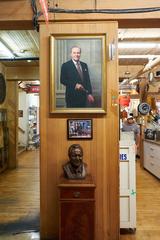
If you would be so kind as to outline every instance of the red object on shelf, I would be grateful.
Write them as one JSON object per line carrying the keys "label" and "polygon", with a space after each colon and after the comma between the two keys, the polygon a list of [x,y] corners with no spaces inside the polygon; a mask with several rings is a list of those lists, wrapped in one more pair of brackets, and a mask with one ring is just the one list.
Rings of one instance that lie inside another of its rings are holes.
{"label": "red object on shelf", "polygon": [[122,106],[129,106],[130,100],[130,96],[127,95],[123,95],[119,97],[119,104]]}

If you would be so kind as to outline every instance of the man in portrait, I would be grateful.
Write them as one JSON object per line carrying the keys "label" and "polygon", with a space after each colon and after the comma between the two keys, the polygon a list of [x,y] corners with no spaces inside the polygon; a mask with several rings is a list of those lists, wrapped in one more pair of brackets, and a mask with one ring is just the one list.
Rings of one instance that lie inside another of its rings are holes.
{"label": "man in portrait", "polygon": [[73,46],[71,49],[71,59],[68,61],[62,64],[61,71],[60,82],[66,87],[65,91],[65,95],[66,107],[69,108],[82,108],[87,107],[87,104],[91,104],[90,105],[94,102],[94,98],[92,94],[92,88],[89,73],[87,64],[81,61],[80,62],[81,52],[81,48],[77,46]]}

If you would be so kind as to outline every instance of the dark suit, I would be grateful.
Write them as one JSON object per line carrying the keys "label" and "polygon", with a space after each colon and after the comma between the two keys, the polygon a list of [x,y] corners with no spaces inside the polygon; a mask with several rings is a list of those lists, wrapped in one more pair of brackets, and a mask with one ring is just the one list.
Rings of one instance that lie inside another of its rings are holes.
{"label": "dark suit", "polygon": [[[87,101],[87,96],[88,94],[92,94],[92,90],[90,80],[87,64],[83,62],[80,61],[81,66],[83,74],[83,78],[82,80],[77,70],[75,65],[72,60],[62,64],[61,70],[61,74],[60,81],[62,84],[66,86],[66,91],[65,95],[66,105],[68,107],[74,108],[75,107],[86,107]],[[83,85],[83,86],[85,90],[76,90],[75,87],[77,83]]]}

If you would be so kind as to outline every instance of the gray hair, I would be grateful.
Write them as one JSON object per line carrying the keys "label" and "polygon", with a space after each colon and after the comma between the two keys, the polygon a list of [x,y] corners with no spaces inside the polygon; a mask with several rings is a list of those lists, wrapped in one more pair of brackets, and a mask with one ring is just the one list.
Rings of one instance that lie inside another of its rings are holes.
{"label": "gray hair", "polygon": [[80,47],[75,45],[76,46],[72,46],[70,50],[71,53],[73,48],[78,48],[80,51],[81,54],[81,48]]}

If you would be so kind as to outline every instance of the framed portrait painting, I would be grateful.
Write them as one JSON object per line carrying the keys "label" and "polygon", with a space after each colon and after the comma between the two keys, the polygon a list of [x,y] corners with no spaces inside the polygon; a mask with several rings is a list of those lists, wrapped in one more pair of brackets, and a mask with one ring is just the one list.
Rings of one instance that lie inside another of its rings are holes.
{"label": "framed portrait painting", "polygon": [[56,35],[50,35],[50,113],[102,113],[106,113],[106,34],[100,35]]}

